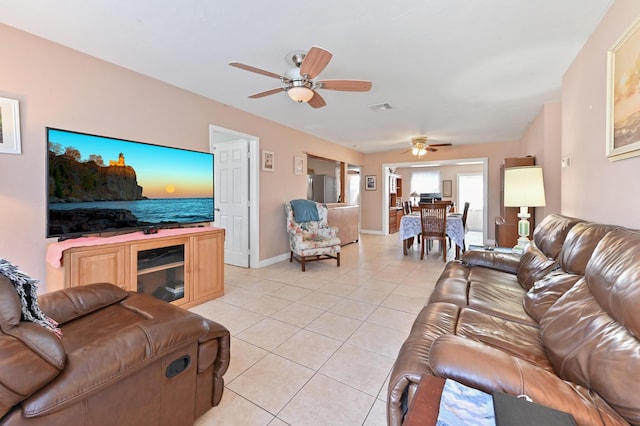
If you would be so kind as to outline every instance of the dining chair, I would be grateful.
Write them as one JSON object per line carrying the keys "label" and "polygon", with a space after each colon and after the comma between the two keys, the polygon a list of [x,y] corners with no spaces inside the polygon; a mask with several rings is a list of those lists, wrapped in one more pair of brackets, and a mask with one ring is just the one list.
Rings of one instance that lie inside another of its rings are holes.
{"label": "dining chair", "polygon": [[402,204],[403,208],[403,211],[404,215],[412,214],[411,213],[411,206],[410,201],[404,201]]}
{"label": "dining chair", "polygon": [[[465,202],[462,217],[462,221],[463,231],[466,236],[466,224],[468,212],[470,204],[469,202]],[[463,245],[462,250],[463,254],[466,250],[466,242],[467,241],[463,240]]]}
{"label": "dining chair", "polygon": [[425,249],[426,246],[427,256],[429,251],[429,244],[433,241],[439,241],[443,256],[443,261],[446,262],[447,243],[446,224],[448,205],[444,204],[437,204],[425,204],[421,205],[421,226],[422,230],[421,235],[422,239],[421,250],[421,261],[424,257]]}

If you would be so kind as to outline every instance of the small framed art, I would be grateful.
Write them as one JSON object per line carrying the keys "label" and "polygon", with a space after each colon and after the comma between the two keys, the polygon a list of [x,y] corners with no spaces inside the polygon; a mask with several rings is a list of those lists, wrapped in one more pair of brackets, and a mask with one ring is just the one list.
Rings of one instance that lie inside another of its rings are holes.
{"label": "small framed art", "polygon": [[273,172],[275,169],[275,153],[271,151],[263,150],[262,151],[262,170],[265,171]]}
{"label": "small framed art", "polygon": [[294,157],[294,175],[303,175],[304,173],[304,158],[300,157]]}
{"label": "small framed art", "polygon": [[20,120],[19,117],[19,101],[6,98],[0,98],[0,153],[21,154]]}
{"label": "small framed art", "polygon": [[376,175],[366,175],[365,178],[365,190],[372,191],[377,189]]}
{"label": "small framed art", "polygon": [[452,197],[452,180],[443,180],[442,183],[442,196],[445,197]]}

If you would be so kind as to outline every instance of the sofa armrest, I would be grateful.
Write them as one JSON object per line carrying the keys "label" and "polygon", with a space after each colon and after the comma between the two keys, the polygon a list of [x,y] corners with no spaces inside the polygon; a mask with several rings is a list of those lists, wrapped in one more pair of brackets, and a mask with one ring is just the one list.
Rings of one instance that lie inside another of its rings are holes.
{"label": "sofa armrest", "polygon": [[520,261],[520,256],[514,253],[508,253],[491,251],[469,250],[462,255],[461,260],[465,265],[484,267],[509,273],[516,275]]}
{"label": "sofa armrest", "polygon": [[88,314],[104,307],[118,302],[126,298],[129,293],[114,285],[106,283],[99,283],[69,288],[41,295],[38,299],[39,305],[43,312],[60,324],[65,323]]}
{"label": "sofa armrest", "polygon": [[65,365],[65,354],[63,346],[58,337],[40,325],[29,322],[23,322],[0,335],[0,397],[0,417],[6,413],[16,404],[22,401],[43,387],[61,373]]}
{"label": "sofa armrest", "polygon": [[334,238],[336,237],[338,232],[338,227],[329,226],[327,227],[322,227],[318,229],[318,235],[319,235],[325,238]]}
{"label": "sofa armrest", "polygon": [[203,410],[205,411],[211,406],[217,406],[221,400],[224,387],[224,381],[223,376],[226,372],[229,366],[230,358],[230,333],[225,327],[214,321],[202,318],[210,332],[203,336],[199,339],[198,352],[198,375],[211,367],[213,371],[213,385],[211,398],[211,402],[205,401]]}
{"label": "sofa armrest", "polygon": [[536,403],[570,413],[574,416],[578,424],[602,424],[601,416],[607,420],[606,424],[624,424],[624,420],[616,413],[596,394],[575,384],[562,380],[554,373],[536,366],[528,362],[476,341],[459,336],[447,335],[438,338],[432,345],[429,356],[432,370],[436,375],[454,380],[468,386],[490,393],[495,389],[514,396],[526,394]]}

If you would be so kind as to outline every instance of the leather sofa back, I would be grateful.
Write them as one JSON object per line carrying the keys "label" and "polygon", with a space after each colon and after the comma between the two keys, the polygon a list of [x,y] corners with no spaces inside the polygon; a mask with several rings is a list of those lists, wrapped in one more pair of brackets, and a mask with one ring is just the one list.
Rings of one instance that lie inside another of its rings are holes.
{"label": "leather sofa back", "polygon": [[632,424],[640,424],[640,409],[638,402],[640,383],[637,379],[637,373],[640,369],[640,317],[637,313],[640,300],[640,234],[624,229],[616,229],[606,234],[600,241],[586,267],[586,275],[553,304],[542,317],[540,327],[542,338],[550,361],[560,377],[595,391],[622,416]]}
{"label": "leather sofa back", "polygon": [[604,236],[612,230],[618,228],[617,226],[592,223],[587,222],[577,223],[577,224],[571,228],[567,235],[558,258],[561,267],[565,272],[581,275],[585,275],[586,266],[592,255],[597,245]]}
{"label": "leather sofa back", "polygon": [[548,258],[557,259],[562,248],[566,237],[571,228],[583,220],[555,214],[550,214],[543,219],[536,227],[534,231],[533,238],[537,246]]}
{"label": "leather sofa back", "polygon": [[560,254],[566,239],[573,227],[581,222],[581,220],[568,217],[556,214],[552,214],[545,217],[537,227],[534,232],[534,239],[529,246],[525,253],[521,257],[517,272],[518,281],[525,290],[529,290],[537,281],[543,278],[555,269],[558,263],[558,255]]}

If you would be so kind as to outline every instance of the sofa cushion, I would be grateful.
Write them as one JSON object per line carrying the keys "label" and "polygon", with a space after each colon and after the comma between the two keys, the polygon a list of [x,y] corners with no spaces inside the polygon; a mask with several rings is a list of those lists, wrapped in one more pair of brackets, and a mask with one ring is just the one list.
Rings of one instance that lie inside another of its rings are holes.
{"label": "sofa cushion", "polygon": [[570,288],[582,277],[581,275],[569,274],[561,270],[557,270],[549,274],[536,282],[526,293],[523,300],[523,305],[526,312],[534,319],[539,322],[547,310],[552,305]]}
{"label": "sofa cushion", "polygon": [[628,421],[634,424],[640,423],[640,406],[637,399],[640,394],[640,382],[632,372],[640,371],[640,317],[637,312],[640,304],[640,234],[622,229],[617,229],[606,234],[597,246],[586,268],[586,275],[547,310],[540,323],[542,336],[551,363],[562,378],[594,390]]}
{"label": "sofa cushion", "polygon": [[534,283],[548,274],[557,266],[557,262],[553,259],[548,258],[536,245],[534,241],[532,241],[521,258],[518,269],[517,274],[518,281],[525,290],[529,290],[534,284]]}
{"label": "sofa cushion", "polygon": [[537,246],[548,258],[557,259],[569,230],[578,223],[582,222],[582,220],[556,214],[552,214],[545,217],[535,228],[533,238]]}
{"label": "sofa cushion", "polygon": [[430,297],[429,303],[442,302],[452,303],[464,308],[468,307],[478,311],[488,313],[501,318],[525,324],[537,325],[537,322],[526,313],[522,305],[522,300],[526,291],[518,284],[516,275],[489,268],[470,266],[460,262],[449,262],[440,276]]}

